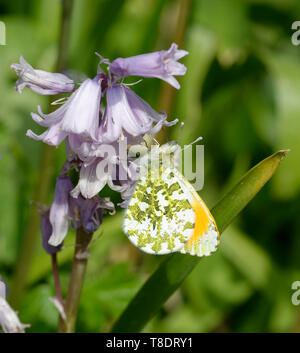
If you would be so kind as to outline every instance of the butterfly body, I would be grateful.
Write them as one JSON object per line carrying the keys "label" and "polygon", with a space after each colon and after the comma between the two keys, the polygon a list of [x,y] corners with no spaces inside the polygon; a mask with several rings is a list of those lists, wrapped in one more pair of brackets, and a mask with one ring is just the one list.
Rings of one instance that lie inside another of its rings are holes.
{"label": "butterfly body", "polygon": [[174,143],[168,143],[162,146],[155,146],[153,151],[146,154],[141,160],[141,174],[125,213],[123,228],[131,242],[145,252],[159,255],[177,252],[200,256],[210,255],[217,247],[219,234],[212,216],[200,197],[192,186],[176,168],[176,156],[181,147]]}

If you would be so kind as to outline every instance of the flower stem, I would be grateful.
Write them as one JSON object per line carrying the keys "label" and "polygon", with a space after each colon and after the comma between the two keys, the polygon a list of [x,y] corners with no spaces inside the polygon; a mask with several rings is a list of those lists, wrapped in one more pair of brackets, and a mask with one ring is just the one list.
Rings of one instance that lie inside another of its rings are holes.
{"label": "flower stem", "polygon": [[[26,283],[27,275],[30,269],[32,259],[34,255],[38,239],[39,231],[40,218],[36,207],[32,204],[29,211],[27,227],[25,231],[23,240],[11,288],[11,297],[10,301],[14,308],[18,308],[23,294]],[[34,200],[39,203],[46,203],[47,201],[52,178],[55,155],[55,151],[54,147],[44,144],[42,149],[39,176],[34,195]],[[70,29],[73,0],[64,0],[62,3],[62,11],[60,37],[58,48],[58,54],[56,66],[56,71],[60,72],[66,69],[67,65],[67,60],[69,56],[69,45]]]}
{"label": "flower stem", "polygon": [[76,242],[73,265],[72,266],[72,270],[65,306],[66,321],[60,318],[59,328],[59,332],[64,333],[71,333],[75,332],[75,327],[77,316],[81,292],[83,286],[89,254],[88,250],[90,243],[92,239],[92,236],[88,234],[81,228],[78,228],[76,236]]}

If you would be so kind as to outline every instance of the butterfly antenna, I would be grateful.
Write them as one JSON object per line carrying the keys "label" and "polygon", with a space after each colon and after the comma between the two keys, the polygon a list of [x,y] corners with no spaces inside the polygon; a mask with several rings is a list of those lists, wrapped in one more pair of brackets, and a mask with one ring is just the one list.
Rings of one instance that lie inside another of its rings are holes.
{"label": "butterfly antenna", "polygon": [[180,140],[181,138],[184,125],[184,122],[181,122],[180,127],[180,129],[178,137],[178,145],[180,145]]}
{"label": "butterfly antenna", "polygon": [[[150,139],[151,142],[155,142],[156,145],[159,145],[159,143],[155,137],[153,136],[155,135],[148,135]],[[151,147],[151,143],[150,146],[148,147]]]}
{"label": "butterfly antenna", "polygon": [[157,145],[159,145],[159,143],[153,136],[152,138],[153,140],[156,144]]}
{"label": "butterfly antenna", "polygon": [[200,141],[201,139],[202,141],[202,137],[199,137],[196,139],[188,145],[182,149],[182,151],[188,148],[194,144]]}

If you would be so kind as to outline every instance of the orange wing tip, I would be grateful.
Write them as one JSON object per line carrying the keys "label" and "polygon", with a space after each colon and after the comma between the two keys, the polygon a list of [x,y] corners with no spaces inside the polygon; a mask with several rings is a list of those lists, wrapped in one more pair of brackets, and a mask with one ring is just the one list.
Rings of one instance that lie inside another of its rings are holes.
{"label": "orange wing tip", "polygon": [[219,243],[219,233],[215,222],[210,212],[202,200],[200,201],[195,198],[192,207],[195,212],[195,225],[192,237],[188,240],[180,252],[184,254],[188,254],[201,257],[204,256],[208,256],[215,252]]}

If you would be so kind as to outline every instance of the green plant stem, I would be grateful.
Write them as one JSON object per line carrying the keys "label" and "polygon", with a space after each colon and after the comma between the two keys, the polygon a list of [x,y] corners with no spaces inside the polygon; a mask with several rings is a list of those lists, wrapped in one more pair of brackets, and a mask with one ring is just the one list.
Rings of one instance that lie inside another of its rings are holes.
{"label": "green plant stem", "polygon": [[[38,239],[39,233],[40,217],[34,203],[32,203],[29,210],[27,226],[25,232],[16,267],[11,287],[11,296],[10,301],[14,308],[18,308],[23,294],[26,283],[27,275],[30,269],[32,259],[34,255]],[[55,155],[55,149],[54,147],[43,144],[38,179],[33,199],[39,203],[46,203],[48,200],[48,196],[53,174]],[[60,72],[66,69],[69,55],[69,46],[70,28],[73,0],[64,0],[62,3],[61,25],[60,36],[58,47],[58,54],[56,66],[56,71]],[[57,97],[52,97],[51,101],[55,100]]]}
{"label": "green plant stem", "polygon": [[73,265],[72,266],[72,271],[68,291],[65,305],[65,309],[66,319],[64,320],[60,318],[59,328],[59,332],[64,333],[71,333],[75,332],[75,327],[77,315],[81,292],[83,286],[89,254],[88,249],[90,243],[92,239],[92,236],[88,234],[81,228],[77,230],[76,238],[76,242]]}
{"label": "green plant stem", "polygon": [[[202,259],[194,256],[178,254],[172,254],[165,259],[154,273],[145,283],[121,315],[112,328],[112,332],[139,332],[144,326],[157,312],[163,304],[181,284],[186,277],[199,262]],[[262,161],[246,173],[242,179],[223,197],[211,211],[221,234],[230,223],[253,198],[273,175],[282,160],[288,151],[280,151]]]}

